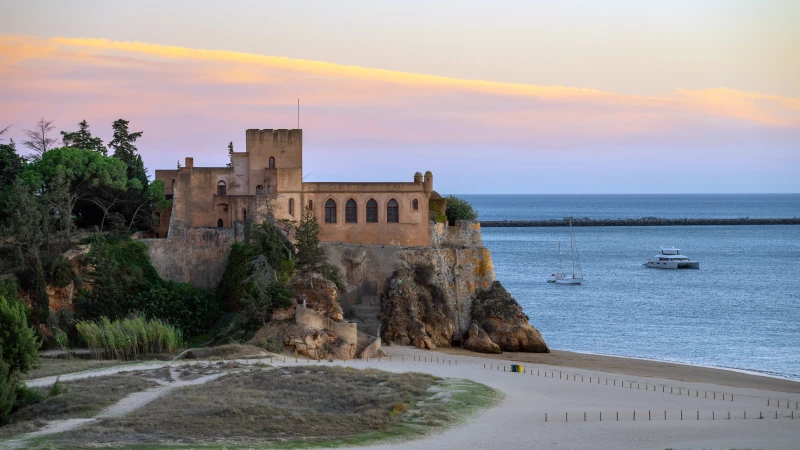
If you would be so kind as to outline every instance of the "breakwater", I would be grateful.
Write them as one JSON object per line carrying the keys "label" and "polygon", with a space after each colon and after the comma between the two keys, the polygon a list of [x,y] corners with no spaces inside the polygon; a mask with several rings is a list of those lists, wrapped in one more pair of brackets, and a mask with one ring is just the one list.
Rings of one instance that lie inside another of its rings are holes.
{"label": "breakwater", "polygon": [[635,219],[607,219],[571,218],[539,220],[522,220],[480,221],[481,227],[555,227],[568,226],[571,220],[573,226],[699,226],[722,225],[800,225],[800,218],[686,218],[672,219],[652,217],[646,217]]}

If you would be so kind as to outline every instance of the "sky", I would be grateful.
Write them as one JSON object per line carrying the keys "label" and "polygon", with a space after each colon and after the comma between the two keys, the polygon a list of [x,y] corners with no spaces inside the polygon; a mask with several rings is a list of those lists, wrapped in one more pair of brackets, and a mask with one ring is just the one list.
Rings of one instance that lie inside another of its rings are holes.
{"label": "sky", "polygon": [[173,168],[190,155],[198,166],[224,166],[229,142],[243,152],[246,128],[297,128],[297,99],[304,138],[304,172],[308,181],[411,181],[415,171],[433,171],[435,189],[442,193],[480,194],[629,193],[800,193],[800,1],[493,1],[315,2],[219,1],[9,1],[4,1],[4,25],[0,37],[0,129],[12,125],[5,137],[19,142],[40,117],[53,120],[57,130],[76,130],[78,121],[87,120],[93,133],[108,141],[114,119],[129,119],[131,131],[145,131],[137,145],[149,170]]}

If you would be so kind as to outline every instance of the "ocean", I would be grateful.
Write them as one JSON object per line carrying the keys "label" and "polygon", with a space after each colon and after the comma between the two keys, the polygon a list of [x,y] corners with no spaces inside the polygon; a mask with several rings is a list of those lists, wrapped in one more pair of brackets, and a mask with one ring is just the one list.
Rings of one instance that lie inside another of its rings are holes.
{"label": "ocean", "polygon": [[[491,250],[497,278],[518,301],[552,349],[642,358],[751,371],[800,381],[800,225],[762,226],[574,227],[585,283],[579,286],[557,285],[545,283],[558,264],[557,244],[569,242],[568,228],[483,228],[484,245]],[[587,217],[595,219],[652,217],[679,218],[800,217],[800,194],[774,195],[463,195],[485,220],[513,220]],[[701,264],[700,270],[664,270],[644,268],[642,262],[655,255],[661,246],[674,246]]]}

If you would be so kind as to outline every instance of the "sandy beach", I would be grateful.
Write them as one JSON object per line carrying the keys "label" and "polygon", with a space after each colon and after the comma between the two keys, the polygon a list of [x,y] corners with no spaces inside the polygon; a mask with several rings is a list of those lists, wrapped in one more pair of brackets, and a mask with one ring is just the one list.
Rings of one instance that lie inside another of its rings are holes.
{"label": "sandy beach", "polygon": [[[800,440],[799,383],[723,370],[649,361],[565,352],[554,352],[548,355],[506,353],[488,356],[455,349],[425,352],[415,348],[394,346],[384,349],[393,359],[351,363],[355,367],[367,366],[396,371],[414,370],[445,377],[465,378],[486,384],[504,393],[505,397],[501,404],[470,419],[463,424],[415,441],[369,447],[382,449],[473,448],[508,448],[522,445],[528,448],[573,449],[757,448],[796,449]],[[523,360],[524,373],[509,373],[511,364]]]}

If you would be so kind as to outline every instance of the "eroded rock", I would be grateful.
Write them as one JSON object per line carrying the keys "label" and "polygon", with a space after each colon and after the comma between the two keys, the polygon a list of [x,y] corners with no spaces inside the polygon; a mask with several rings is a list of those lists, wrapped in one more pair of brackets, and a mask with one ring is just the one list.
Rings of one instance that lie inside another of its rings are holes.
{"label": "eroded rock", "polygon": [[490,289],[479,292],[473,302],[472,311],[472,319],[487,333],[489,338],[499,346],[502,351],[549,353],[549,349],[538,330],[529,324],[529,319],[524,313],[521,307],[517,302],[503,287],[499,282],[495,281]]}
{"label": "eroded rock", "polygon": [[463,348],[475,352],[499,354],[503,352],[498,345],[491,340],[486,332],[478,326],[478,324],[473,322],[467,334],[468,336],[463,345]]}
{"label": "eroded rock", "polygon": [[338,300],[339,292],[335,284],[327,279],[321,274],[314,272],[299,273],[288,283],[288,288],[295,293],[298,303],[302,304],[304,298],[306,301],[306,307],[313,309],[334,320],[339,321],[343,320],[343,312]]}

